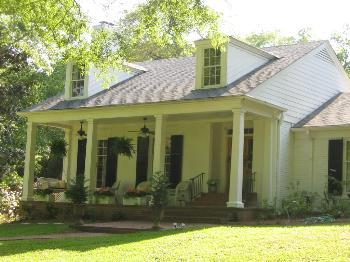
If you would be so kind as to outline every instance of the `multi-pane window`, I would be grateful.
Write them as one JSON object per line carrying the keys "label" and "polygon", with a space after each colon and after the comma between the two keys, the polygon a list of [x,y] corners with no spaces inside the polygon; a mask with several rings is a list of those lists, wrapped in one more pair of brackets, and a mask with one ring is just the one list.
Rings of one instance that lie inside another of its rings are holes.
{"label": "multi-pane window", "polygon": [[84,94],[84,77],[83,70],[78,67],[77,65],[73,65],[72,70],[71,86],[72,90],[72,97],[76,97],[83,96]]}
{"label": "multi-pane window", "polygon": [[345,165],[346,175],[345,173],[346,181],[346,192],[350,192],[350,141],[346,141],[346,145],[345,160]]}
{"label": "multi-pane window", "polygon": [[221,76],[221,51],[218,49],[210,48],[206,48],[208,49],[204,49],[204,75],[203,73],[204,86],[209,86],[218,85],[220,84]]}
{"label": "multi-pane window", "polygon": [[98,188],[107,186],[106,185],[106,176],[107,160],[108,148],[108,144],[107,140],[100,140],[98,141],[97,160],[97,180],[96,187]]}

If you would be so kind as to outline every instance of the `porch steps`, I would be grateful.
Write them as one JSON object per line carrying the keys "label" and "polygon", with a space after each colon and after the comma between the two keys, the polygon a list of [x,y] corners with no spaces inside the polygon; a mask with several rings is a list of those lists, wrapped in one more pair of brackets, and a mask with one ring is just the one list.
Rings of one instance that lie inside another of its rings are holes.
{"label": "porch steps", "polygon": [[[201,207],[199,206],[218,207],[226,207],[226,203],[228,198],[228,195],[224,193],[201,193],[203,194],[199,197],[195,199],[190,203],[187,205],[192,206],[196,206]],[[245,193],[243,197],[243,201],[245,205],[245,207],[249,207],[253,208],[257,207],[257,194],[255,193]]]}
{"label": "porch steps", "polygon": [[228,198],[227,194],[223,193],[202,193],[201,196],[195,199],[190,203],[187,205],[192,206],[196,206],[201,207],[199,206],[222,207],[226,207],[226,203]]}

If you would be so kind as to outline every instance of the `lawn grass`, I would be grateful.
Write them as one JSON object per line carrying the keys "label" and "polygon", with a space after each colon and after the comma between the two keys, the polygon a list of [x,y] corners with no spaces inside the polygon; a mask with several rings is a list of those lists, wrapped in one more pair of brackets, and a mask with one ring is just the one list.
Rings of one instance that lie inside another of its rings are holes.
{"label": "lawn grass", "polygon": [[7,261],[133,261],[287,261],[350,261],[350,225],[322,225],[320,226],[296,226],[292,227],[270,226],[253,227],[249,226],[220,226],[207,228],[174,230],[105,236],[101,237],[26,241],[28,240],[0,242],[0,261]]}
{"label": "lawn grass", "polygon": [[20,236],[39,235],[55,234],[56,233],[69,232],[74,231],[66,224],[27,224],[16,223],[13,223],[9,224],[0,224],[0,238],[5,237],[16,237]]}

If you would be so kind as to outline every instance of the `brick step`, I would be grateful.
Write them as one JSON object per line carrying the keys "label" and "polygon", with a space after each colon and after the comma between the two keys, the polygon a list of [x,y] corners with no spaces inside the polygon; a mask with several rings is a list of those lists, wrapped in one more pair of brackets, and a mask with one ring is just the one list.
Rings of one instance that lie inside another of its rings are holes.
{"label": "brick step", "polygon": [[214,224],[218,224],[225,223],[226,220],[220,217],[195,217],[175,216],[177,217],[169,216],[165,216],[163,220],[167,222],[186,223],[197,223]]}

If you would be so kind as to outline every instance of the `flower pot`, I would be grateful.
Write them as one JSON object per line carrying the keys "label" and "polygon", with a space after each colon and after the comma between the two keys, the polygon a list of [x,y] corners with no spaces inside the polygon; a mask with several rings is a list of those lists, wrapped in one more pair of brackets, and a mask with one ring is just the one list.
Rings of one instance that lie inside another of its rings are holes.
{"label": "flower pot", "polygon": [[211,193],[217,193],[217,184],[209,184],[208,187],[208,192]]}
{"label": "flower pot", "polygon": [[147,201],[146,198],[147,200],[146,196],[141,196],[143,197],[123,197],[123,205],[128,206],[137,205],[139,206],[146,205]]}
{"label": "flower pot", "polygon": [[97,204],[115,204],[115,197],[113,196],[107,196],[102,195],[98,196],[94,196],[94,200],[96,201],[93,201]]}

